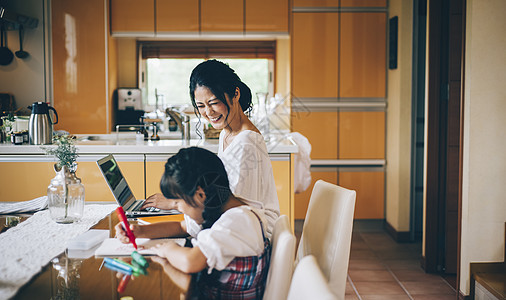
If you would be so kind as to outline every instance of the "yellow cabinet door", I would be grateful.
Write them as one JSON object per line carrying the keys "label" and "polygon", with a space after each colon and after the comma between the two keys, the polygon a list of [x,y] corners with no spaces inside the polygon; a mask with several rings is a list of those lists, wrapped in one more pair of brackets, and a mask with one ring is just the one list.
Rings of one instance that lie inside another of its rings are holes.
{"label": "yellow cabinet door", "polygon": [[345,12],[341,13],[340,34],[341,38],[340,45],[339,84],[339,97],[344,98],[358,98],[362,97],[381,98],[386,98],[386,13],[353,13]]}
{"label": "yellow cabinet door", "polygon": [[245,32],[288,32],[289,12],[289,0],[245,0]]}
{"label": "yellow cabinet door", "polygon": [[199,30],[199,0],[187,0],[183,1],[177,0],[156,0],[156,33],[158,34],[178,32],[193,32],[197,33]]}
{"label": "yellow cabinet door", "polygon": [[338,13],[293,13],[293,20],[292,43],[292,90],[294,98],[319,97],[331,97],[336,98],[338,94]]}
{"label": "yellow cabinet door", "polygon": [[108,133],[110,129],[110,121],[107,115],[108,98],[107,89],[106,67],[107,61],[106,54],[105,9],[103,0],[77,1],[55,0],[51,2],[52,63],[53,85],[53,105],[58,113],[59,121],[55,126],[55,130],[62,129],[68,131],[72,134],[101,133]]}
{"label": "yellow cabinet door", "polygon": [[43,158],[38,160],[30,159],[24,161],[12,162],[0,162],[0,201],[25,201],[47,195],[47,188],[50,183],[50,180],[56,175],[53,168],[54,162]]}
{"label": "yellow cabinet door", "polygon": [[323,180],[333,184],[337,184],[337,168],[329,168],[328,167],[329,171],[325,170],[327,168],[321,168],[317,171],[312,170],[311,175],[311,183],[307,189],[303,192],[295,194],[295,219],[305,219],[310,198],[315,182],[319,180]]}
{"label": "yellow cabinet door", "polygon": [[312,147],[310,155],[311,159],[337,159],[338,143],[338,112],[316,112],[293,112],[291,118],[291,125],[292,131],[301,133],[303,135],[308,139]]}
{"label": "yellow cabinet door", "polygon": [[341,7],[386,7],[387,5],[387,0],[339,0],[340,2]]}
{"label": "yellow cabinet door", "polygon": [[356,200],[354,219],[385,219],[384,206],[384,171],[381,169],[377,171],[340,171],[339,173],[338,184],[345,188],[355,190],[357,194]]}
{"label": "yellow cabinet door", "polygon": [[200,2],[201,30],[203,32],[243,32],[244,28],[244,2],[235,0],[206,0]]}
{"label": "yellow cabinet door", "polygon": [[[155,32],[155,0],[111,0],[110,5],[110,19],[111,33],[134,33],[138,35],[148,35],[153,36]],[[87,4],[87,1],[83,2]]]}
{"label": "yellow cabinet door", "polygon": [[[96,161],[104,156],[86,155],[78,157],[78,166],[76,174],[81,180],[85,188],[85,200],[93,202],[98,201],[105,201],[116,202],[111,191],[96,162]],[[126,181],[130,187],[134,196],[138,199],[142,199],[145,197],[144,188],[144,157],[142,154],[136,155],[127,155],[113,154]]]}
{"label": "yellow cabinet door", "polygon": [[294,221],[294,210],[293,201],[294,197],[293,190],[293,169],[292,160],[279,160],[271,158],[271,162],[273,170],[274,179],[277,192],[280,210],[280,215],[288,215],[293,229]]}
{"label": "yellow cabinet door", "polygon": [[385,159],[385,112],[381,111],[362,111],[360,112],[339,112],[339,159]]}
{"label": "yellow cabinet door", "polygon": [[171,155],[146,155],[146,197],[150,196],[157,193],[161,193],[160,188],[160,180],[164,172],[164,167],[167,160]]}

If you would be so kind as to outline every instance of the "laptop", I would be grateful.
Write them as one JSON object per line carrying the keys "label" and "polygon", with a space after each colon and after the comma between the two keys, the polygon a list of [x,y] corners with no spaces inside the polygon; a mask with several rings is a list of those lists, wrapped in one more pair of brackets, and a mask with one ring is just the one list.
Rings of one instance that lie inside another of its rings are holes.
{"label": "laptop", "polygon": [[111,153],[105,157],[98,160],[97,163],[99,168],[115,198],[118,204],[123,207],[125,214],[129,217],[139,217],[154,216],[167,215],[180,214],[180,212],[176,210],[164,210],[153,207],[141,210],[141,208],[145,201],[145,199],[136,199],[124,177],[115,159]]}

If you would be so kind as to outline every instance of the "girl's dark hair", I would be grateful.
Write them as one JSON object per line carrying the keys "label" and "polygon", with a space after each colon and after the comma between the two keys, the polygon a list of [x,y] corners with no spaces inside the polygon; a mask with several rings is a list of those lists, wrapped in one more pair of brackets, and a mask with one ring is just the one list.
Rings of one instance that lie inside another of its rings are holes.
{"label": "girl's dark hair", "polygon": [[205,149],[197,147],[181,148],[177,154],[169,158],[165,166],[165,171],[160,182],[160,188],[164,196],[169,199],[182,199],[189,205],[193,207],[198,207],[193,198],[198,187],[202,188],[206,196],[204,203],[204,209],[202,214],[204,221],[202,225],[204,229],[210,228],[221,215],[223,211],[223,207],[227,202],[232,193],[229,186],[229,182],[225,168],[220,158],[215,154]]}
{"label": "girl's dark hair", "polygon": [[215,59],[211,59],[203,62],[196,66],[191,73],[189,86],[191,99],[196,115],[200,116],[195,100],[195,89],[200,86],[208,88],[217,98],[219,100],[225,104],[229,111],[230,107],[226,100],[225,95],[226,93],[231,100],[234,97],[236,88],[238,87],[240,91],[240,97],[239,102],[244,113],[248,113],[251,109],[252,105],[252,96],[250,88],[242,82],[234,70],[224,63]]}

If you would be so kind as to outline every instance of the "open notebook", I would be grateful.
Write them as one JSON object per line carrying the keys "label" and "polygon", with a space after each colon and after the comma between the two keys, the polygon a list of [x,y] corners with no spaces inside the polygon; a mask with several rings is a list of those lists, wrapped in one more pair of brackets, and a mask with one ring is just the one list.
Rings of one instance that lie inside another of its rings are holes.
{"label": "open notebook", "polygon": [[[118,239],[114,238],[108,238],[103,241],[100,247],[95,250],[95,257],[113,257],[130,256],[135,249],[131,243],[127,244],[121,243]],[[139,248],[137,252],[143,255],[156,255],[148,248],[158,244],[165,243],[169,241],[174,241],[179,245],[184,247],[186,240],[185,238],[171,238],[155,239],[137,238],[136,243]]]}

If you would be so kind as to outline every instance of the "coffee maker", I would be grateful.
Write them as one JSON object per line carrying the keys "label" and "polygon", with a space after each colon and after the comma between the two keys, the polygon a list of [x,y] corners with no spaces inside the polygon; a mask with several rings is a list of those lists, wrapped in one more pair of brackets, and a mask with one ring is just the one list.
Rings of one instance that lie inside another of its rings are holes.
{"label": "coffee maker", "polygon": [[[115,125],[142,125],[141,118],[145,112],[143,109],[142,98],[141,90],[136,88],[118,88],[116,92],[117,98],[116,96],[117,101],[115,107]],[[120,130],[126,127],[120,126]]]}

